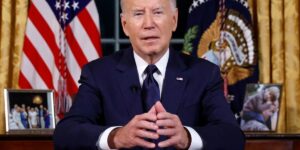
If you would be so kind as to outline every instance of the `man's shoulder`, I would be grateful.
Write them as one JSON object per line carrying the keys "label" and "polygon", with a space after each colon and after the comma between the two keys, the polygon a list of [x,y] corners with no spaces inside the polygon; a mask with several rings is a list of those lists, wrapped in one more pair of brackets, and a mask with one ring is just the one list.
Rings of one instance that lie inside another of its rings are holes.
{"label": "man's shoulder", "polygon": [[126,53],[130,53],[130,50],[132,49],[123,49],[125,50],[121,50],[114,53],[110,55],[99,58],[92,61],[91,61],[85,65],[85,67],[101,69],[109,68],[113,68],[112,67],[117,65],[120,60]]}

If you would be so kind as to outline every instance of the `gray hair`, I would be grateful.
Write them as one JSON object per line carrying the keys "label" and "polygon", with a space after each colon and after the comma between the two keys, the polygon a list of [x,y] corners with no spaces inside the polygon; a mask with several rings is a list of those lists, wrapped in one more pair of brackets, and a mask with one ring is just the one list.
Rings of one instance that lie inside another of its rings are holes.
{"label": "gray hair", "polygon": [[[173,8],[176,9],[177,8],[177,4],[176,0],[170,0],[170,2]],[[123,13],[124,11],[124,2],[125,4],[124,0],[120,0],[120,6]]]}
{"label": "gray hair", "polygon": [[276,86],[270,86],[272,87],[268,87],[264,90],[268,90],[270,92],[272,100],[275,101],[279,99],[280,97],[280,89]]}

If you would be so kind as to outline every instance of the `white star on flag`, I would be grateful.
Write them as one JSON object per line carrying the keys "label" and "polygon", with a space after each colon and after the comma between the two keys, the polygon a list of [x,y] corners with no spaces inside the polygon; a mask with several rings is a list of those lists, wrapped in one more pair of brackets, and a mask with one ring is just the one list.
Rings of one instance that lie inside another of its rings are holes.
{"label": "white star on flag", "polygon": [[66,1],[64,5],[64,10],[68,10],[66,9],[70,8],[69,3],[69,1]]}
{"label": "white star on flag", "polygon": [[56,1],[55,7],[58,11],[61,7],[60,2],[58,1]]}
{"label": "white star on flag", "polygon": [[62,19],[64,23],[68,20],[68,14],[67,13],[63,13],[61,17],[61,19]]}
{"label": "white star on flag", "polygon": [[80,2],[73,1],[73,2],[72,6],[74,11],[77,9],[79,9],[79,5],[78,7],[79,3]]}

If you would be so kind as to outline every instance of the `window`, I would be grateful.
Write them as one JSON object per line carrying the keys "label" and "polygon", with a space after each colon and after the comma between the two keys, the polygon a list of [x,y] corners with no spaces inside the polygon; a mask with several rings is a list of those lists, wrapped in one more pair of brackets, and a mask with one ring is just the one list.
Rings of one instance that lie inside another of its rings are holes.
{"label": "window", "polygon": [[[121,49],[127,48],[130,46],[130,42],[126,36],[124,35],[120,21],[120,12],[121,12],[119,4],[119,0],[95,0],[99,12],[100,18],[101,33],[101,37],[103,52],[104,55],[108,55],[113,53]],[[188,9],[191,2],[192,1],[180,0],[182,1],[177,1],[177,5],[179,10],[179,15],[177,31],[173,33],[173,37],[171,42],[171,46],[175,49],[179,51],[181,51],[182,47],[183,39],[185,32],[188,13]]]}

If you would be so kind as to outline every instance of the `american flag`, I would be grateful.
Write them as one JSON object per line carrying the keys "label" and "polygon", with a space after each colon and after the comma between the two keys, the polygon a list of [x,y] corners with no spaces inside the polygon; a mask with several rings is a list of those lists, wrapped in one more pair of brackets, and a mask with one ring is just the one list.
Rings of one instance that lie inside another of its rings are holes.
{"label": "american flag", "polygon": [[53,89],[55,94],[55,111],[60,118],[69,109],[72,103],[72,97],[76,94],[79,85],[78,82],[83,65],[90,61],[102,56],[102,51],[100,38],[99,17],[95,2],[92,0],[31,0],[28,17],[24,43],[19,83],[20,88],[27,89]]}

